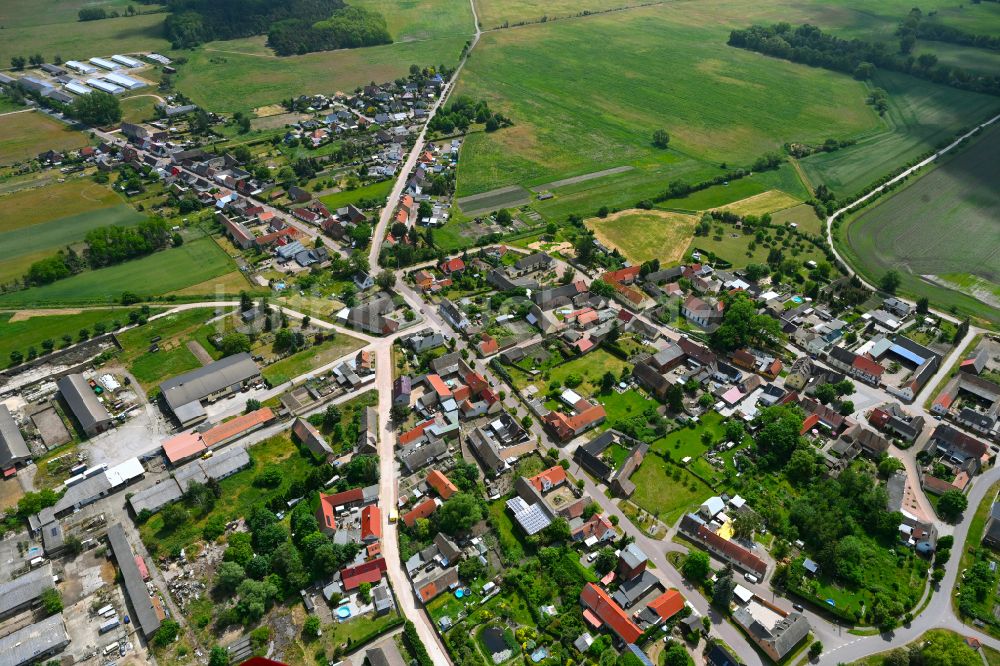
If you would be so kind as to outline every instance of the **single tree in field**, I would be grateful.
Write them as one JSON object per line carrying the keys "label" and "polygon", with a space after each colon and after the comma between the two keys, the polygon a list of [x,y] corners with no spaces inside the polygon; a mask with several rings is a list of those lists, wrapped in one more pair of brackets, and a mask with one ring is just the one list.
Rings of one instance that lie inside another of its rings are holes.
{"label": "single tree in field", "polygon": [[901,283],[901,277],[897,270],[888,270],[882,277],[879,282],[880,289],[890,294],[895,294]]}
{"label": "single tree in field", "polygon": [[653,132],[652,139],[653,145],[658,148],[665,149],[669,146],[670,137],[667,131],[663,129],[658,129]]}

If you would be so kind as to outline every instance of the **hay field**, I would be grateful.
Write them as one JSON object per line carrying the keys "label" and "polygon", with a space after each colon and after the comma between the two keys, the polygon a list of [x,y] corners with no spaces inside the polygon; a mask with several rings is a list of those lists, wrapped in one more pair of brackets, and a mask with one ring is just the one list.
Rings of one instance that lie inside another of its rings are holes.
{"label": "hay field", "polygon": [[611,248],[616,248],[633,263],[639,263],[658,258],[663,266],[676,263],[682,259],[693,237],[694,228],[698,220],[697,216],[665,211],[632,209],[614,213],[605,218],[596,217],[585,220],[586,226],[594,231],[596,237],[603,244]]}
{"label": "hay field", "polygon": [[32,158],[49,149],[60,151],[75,149],[88,145],[89,141],[86,135],[38,111],[8,113],[0,118],[0,165],[6,165]]}
{"label": "hay field", "polygon": [[1000,310],[995,299],[982,298],[980,294],[967,294],[932,283],[922,277],[964,275],[977,279],[959,280],[971,284],[1000,286],[1000,190],[997,185],[1000,180],[1000,127],[995,126],[978,137],[972,144],[925,175],[912,180],[900,190],[864,210],[841,227],[840,240],[848,260],[874,283],[890,268],[901,273],[903,292],[918,296],[925,295],[945,310],[953,305],[961,311],[996,323],[1000,322]]}
{"label": "hay field", "polygon": [[710,210],[727,211],[742,216],[751,215],[760,216],[768,213],[772,213],[799,205],[801,201],[780,190],[770,190]]}

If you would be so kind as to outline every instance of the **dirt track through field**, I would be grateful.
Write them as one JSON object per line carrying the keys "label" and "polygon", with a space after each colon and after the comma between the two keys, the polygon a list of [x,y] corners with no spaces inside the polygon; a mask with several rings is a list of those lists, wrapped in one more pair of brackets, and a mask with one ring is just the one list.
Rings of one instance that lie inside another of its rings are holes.
{"label": "dirt track through field", "polygon": [[187,347],[194,355],[203,366],[207,365],[213,362],[212,358],[198,341],[192,340],[187,342]]}
{"label": "dirt track through field", "polygon": [[28,320],[34,317],[58,315],[75,315],[84,312],[80,309],[36,309],[34,310],[19,310],[10,318],[9,322],[15,322]]}
{"label": "dirt track through field", "polygon": [[531,190],[537,192],[554,189],[561,187],[620,173],[632,170],[632,166],[625,165],[611,168],[599,171],[559,180],[536,186],[531,186]]}

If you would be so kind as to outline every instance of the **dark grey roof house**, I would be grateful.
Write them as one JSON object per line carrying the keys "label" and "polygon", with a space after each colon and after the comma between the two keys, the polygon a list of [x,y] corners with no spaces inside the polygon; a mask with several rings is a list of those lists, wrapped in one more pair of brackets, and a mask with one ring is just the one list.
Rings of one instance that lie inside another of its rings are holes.
{"label": "dark grey roof house", "polygon": [[0,404],[0,471],[5,470],[30,462],[31,454],[23,438],[19,429],[6,405]]}
{"label": "dark grey roof house", "polygon": [[134,610],[134,616],[145,637],[150,637],[160,626],[160,620],[157,615],[145,583],[136,563],[133,551],[127,539],[124,529],[120,523],[116,523],[108,529],[108,539],[123,580],[124,585],[130,604]]}
{"label": "dark grey roof house", "polygon": [[160,384],[161,393],[168,406],[182,426],[187,426],[205,419],[206,415],[201,401],[212,401],[240,390],[250,382],[260,377],[260,370],[249,353],[241,353],[224,358],[192,371],[167,380]]}

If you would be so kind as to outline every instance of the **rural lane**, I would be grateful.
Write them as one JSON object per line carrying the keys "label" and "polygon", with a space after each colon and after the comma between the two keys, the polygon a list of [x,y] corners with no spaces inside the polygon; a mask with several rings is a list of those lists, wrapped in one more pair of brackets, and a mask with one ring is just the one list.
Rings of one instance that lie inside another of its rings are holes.
{"label": "rural lane", "polygon": [[[999,113],[959,137],[945,147],[881,185],[831,214],[825,219],[825,231],[826,239],[835,257],[846,270],[849,276],[855,276],[866,287],[874,291],[879,291],[878,287],[870,283],[845,261],[835,246],[832,234],[833,223],[842,215],[853,207],[870,199],[877,196],[891,186],[905,179],[922,168],[934,162],[944,155],[981,130],[1000,120]],[[951,321],[957,321],[953,316],[934,310],[935,314]],[[913,305],[913,301],[901,298]]]}

